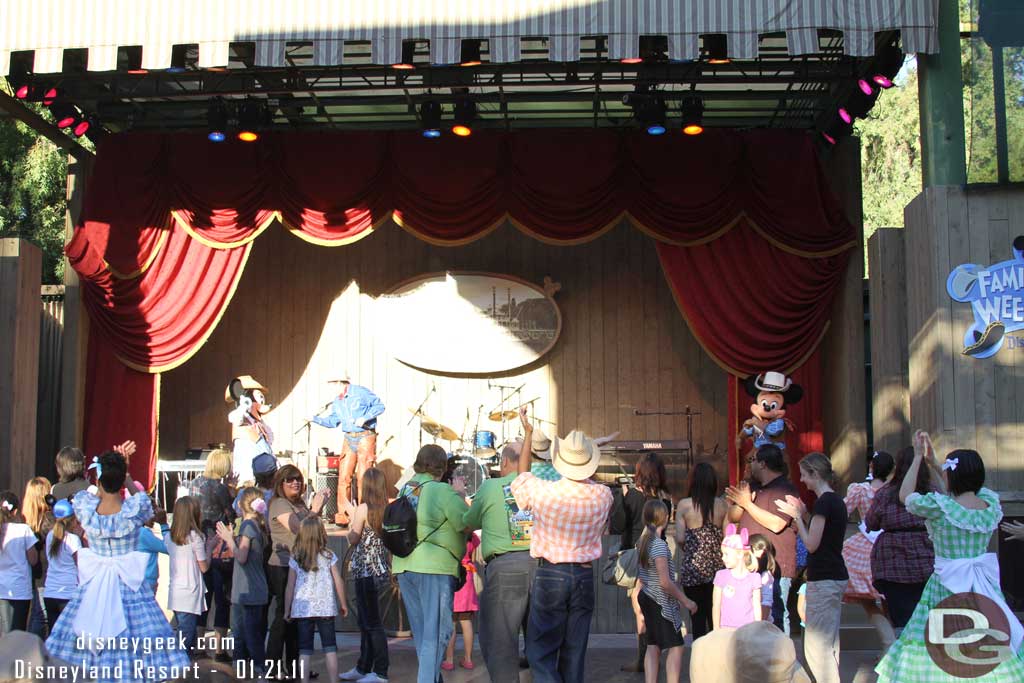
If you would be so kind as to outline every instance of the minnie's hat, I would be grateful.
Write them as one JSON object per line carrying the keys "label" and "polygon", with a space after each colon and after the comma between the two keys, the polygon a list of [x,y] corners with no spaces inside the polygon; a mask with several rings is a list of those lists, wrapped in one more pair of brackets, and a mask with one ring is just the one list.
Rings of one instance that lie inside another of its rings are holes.
{"label": "minnie's hat", "polygon": [[745,528],[741,529],[737,532],[736,524],[729,524],[726,529],[722,544],[722,548],[729,548],[741,551],[750,551],[749,538],[749,531]]}

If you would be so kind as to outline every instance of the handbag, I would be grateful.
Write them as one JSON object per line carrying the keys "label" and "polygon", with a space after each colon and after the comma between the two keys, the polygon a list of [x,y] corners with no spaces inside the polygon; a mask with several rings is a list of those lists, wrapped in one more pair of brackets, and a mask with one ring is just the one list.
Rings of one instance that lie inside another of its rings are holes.
{"label": "handbag", "polygon": [[602,571],[602,579],[605,584],[617,586],[628,589],[634,588],[637,580],[638,572],[638,553],[635,547],[610,553],[606,559]]}

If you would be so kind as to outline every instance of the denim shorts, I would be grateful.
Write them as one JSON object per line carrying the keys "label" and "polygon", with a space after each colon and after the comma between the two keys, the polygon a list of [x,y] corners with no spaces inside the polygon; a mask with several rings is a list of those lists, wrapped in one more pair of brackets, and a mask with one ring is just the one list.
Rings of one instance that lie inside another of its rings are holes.
{"label": "denim shorts", "polygon": [[334,617],[309,617],[294,619],[298,635],[298,650],[300,655],[311,655],[314,651],[314,636],[317,631],[320,635],[323,652],[333,652],[337,651]]}

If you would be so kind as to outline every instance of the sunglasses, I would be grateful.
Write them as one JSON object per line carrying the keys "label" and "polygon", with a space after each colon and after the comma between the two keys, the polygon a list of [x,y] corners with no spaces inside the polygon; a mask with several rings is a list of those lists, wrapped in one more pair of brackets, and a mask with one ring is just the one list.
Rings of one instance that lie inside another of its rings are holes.
{"label": "sunglasses", "polygon": [[303,478],[300,476],[292,476],[284,479],[284,483],[288,483],[289,484],[293,483],[297,483],[301,484],[303,482]]}

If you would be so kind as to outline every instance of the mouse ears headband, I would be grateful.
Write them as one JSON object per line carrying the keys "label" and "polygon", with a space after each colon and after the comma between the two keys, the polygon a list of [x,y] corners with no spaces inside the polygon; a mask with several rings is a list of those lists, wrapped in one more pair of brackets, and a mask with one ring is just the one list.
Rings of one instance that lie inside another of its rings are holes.
{"label": "mouse ears headband", "polygon": [[738,531],[735,524],[729,524],[726,529],[722,544],[723,548],[729,548],[742,551],[750,551],[749,538],[749,532],[745,528]]}

